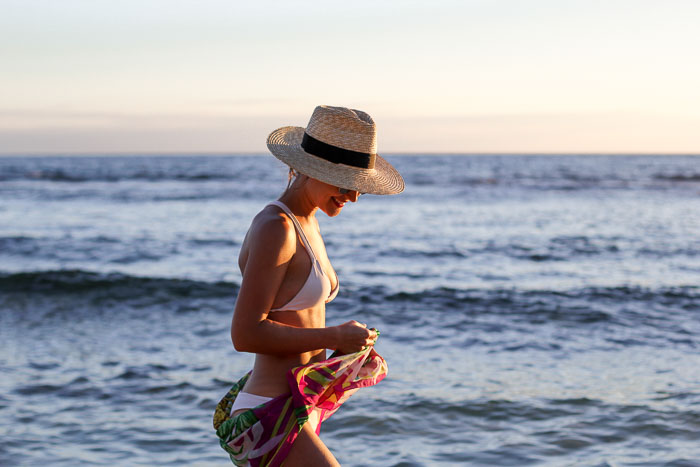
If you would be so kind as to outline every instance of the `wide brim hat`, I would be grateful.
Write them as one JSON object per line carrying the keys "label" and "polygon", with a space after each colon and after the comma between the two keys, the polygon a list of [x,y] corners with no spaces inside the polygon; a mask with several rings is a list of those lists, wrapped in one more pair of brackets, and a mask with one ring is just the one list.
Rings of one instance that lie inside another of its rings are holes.
{"label": "wide brim hat", "polygon": [[376,125],[369,115],[361,111],[342,107],[318,106],[314,111],[306,128],[291,126],[282,127],[272,132],[267,138],[267,146],[273,155],[293,169],[307,176],[338,187],[365,193],[382,195],[397,194],[403,191],[405,186],[403,179],[396,169],[377,153]]}

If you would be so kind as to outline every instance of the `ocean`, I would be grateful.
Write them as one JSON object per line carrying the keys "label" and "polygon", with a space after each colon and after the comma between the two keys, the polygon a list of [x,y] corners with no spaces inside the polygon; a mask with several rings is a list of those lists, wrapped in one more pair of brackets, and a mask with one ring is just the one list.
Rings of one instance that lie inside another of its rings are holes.
{"label": "ocean", "polygon": [[[700,466],[700,156],[391,155],[386,157],[405,176],[406,192],[396,196],[363,196],[334,219],[318,213],[328,252],[340,279],[340,295],[327,308],[328,326],[356,319],[382,331],[376,349],[387,360],[390,375],[377,386],[358,391],[322,428],[321,437],[343,466]],[[146,465],[230,466],[212,428],[212,414],[217,401],[252,364],[252,355],[234,352],[228,331],[240,280],[236,255],[253,215],[284,191],[287,169],[270,155],[191,156],[0,157],[0,466]]]}

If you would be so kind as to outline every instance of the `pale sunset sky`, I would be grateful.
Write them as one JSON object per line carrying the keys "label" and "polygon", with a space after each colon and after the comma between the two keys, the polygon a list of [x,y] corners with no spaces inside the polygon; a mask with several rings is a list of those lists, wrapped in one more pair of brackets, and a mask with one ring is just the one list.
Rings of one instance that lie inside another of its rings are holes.
{"label": "pale sunset sky", "polygon": [[270,130],[287,125],[305,126],[315,104],[348,106],[369,112],[378,124],[379,153],[700,153],[700,0],[422,0],[285,1],[189,0],[0,0],[0,154],[221,153],[266,152],[265,141]]}

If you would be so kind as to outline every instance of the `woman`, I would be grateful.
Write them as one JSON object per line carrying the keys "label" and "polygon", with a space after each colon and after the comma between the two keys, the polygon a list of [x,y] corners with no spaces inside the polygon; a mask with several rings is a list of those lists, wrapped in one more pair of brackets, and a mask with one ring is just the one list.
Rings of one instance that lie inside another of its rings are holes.
{"label": "woman", "polygon": [[[232,320],[231,335],[236,351],[256,353],[254,369],[233,387],[220,404],[214,421],[223,446],[237,465],[339,465],[318,436],[320,423],[331,415],[356,388],[375,384],[386,375],[386,363],[372,348],[378,332],[355,320],[333,327],[325,327],[325,305],[336,296],[339,286],[338,278],[328,258],[315,215],[319,209],[331,217],[337,216],[348,202],[356,202],[361,193],[394,194],[403,191],[404,183],[397,171],[376,153],[376,127],[370,116],[363,112],[339,107],[319,106],[314,111],[307,127],[284,127],[272,132],[267,141],[270,152],[290,167],[290,183],[280,198],[263,209],[254,219],[242,245],[238,263],[243,276]],[[326,360],[326,349],[335,350],[334,356]]]}

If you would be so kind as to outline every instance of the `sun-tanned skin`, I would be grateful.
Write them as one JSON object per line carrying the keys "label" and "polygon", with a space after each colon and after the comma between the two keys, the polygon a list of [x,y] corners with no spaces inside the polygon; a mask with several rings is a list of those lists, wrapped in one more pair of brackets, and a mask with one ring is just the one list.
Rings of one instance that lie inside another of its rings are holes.
{"label": "sun-tanned skin", "polygon": [[[345,353],[355,352],[374,342],[377,333],[354,320],[334,327],[325,327],[325,302],[306,310],[268,312],[289,302],[304,285],[312,264],[291,220],[276,207],[268,206],[255,217],[244,240],[239,257],[239,266],[243,276],[233,316],[231,335],[236,351],[256,353],[253,372],[242,391],[272,398],[289,392],[285,374],[291,368],[326,359],[326,349],[333,349]],[[321,266],[335,288],[337,277],[328,259],[315,214],[319,209],[330,217],[338,216],[345,203],[357,201],[359,193],[353,190],[342,195],[336,187],[300,174],[280,199],[297,217]],[[306,423],[284,463],[284,467],[299,465],[340,465],[315,433],[311,423]]]}

